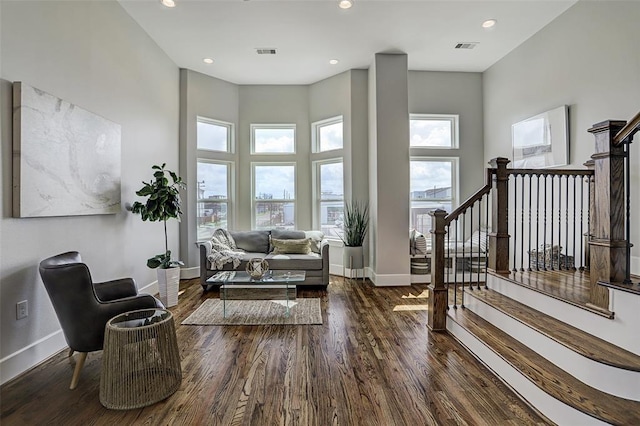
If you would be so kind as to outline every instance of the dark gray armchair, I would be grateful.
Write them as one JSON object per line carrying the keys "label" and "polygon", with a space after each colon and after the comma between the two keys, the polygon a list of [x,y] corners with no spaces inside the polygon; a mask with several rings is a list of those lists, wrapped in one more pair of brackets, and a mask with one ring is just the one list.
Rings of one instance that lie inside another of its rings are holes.
{"label": "dark gray armchair", "polygon": [[75,389],[88,352],[102,350],[106,322],[116,315],[129,311],[148,308],[163,308],[162,303],[151,295],[139,295],[133,279],[127,278],[100,283],[93,283],[88,267],[82,262],[79,252],[72,251],[44,259],[39,265],[39,272],[52,303],[70,349],[69,357],[76,351],[80,353],[69,389]]}

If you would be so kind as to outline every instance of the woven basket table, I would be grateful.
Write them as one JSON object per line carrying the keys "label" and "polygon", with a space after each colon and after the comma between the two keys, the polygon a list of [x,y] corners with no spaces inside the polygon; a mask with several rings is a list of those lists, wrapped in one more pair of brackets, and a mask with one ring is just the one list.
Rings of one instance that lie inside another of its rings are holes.
{"label": "woven basket table", "polygon": [[133,409],[151,405],[168,397],[180,388],[182,377],[181,367],[172,312],[162,309],[145,309],[124,313],[113,318],[106,323],[100,385],[100,401],[106,408],[120,410]]}

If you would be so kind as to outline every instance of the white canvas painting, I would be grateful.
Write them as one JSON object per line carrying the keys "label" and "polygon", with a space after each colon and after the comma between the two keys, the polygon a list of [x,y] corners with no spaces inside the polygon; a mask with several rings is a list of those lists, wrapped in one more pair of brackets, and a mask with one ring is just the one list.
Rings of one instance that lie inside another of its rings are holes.
{"label": "white canvas painting", "polygon": [[569,146],[568,125],[568,106],[561,106],[521,121],[512,125],[513,161],[511,167],[516,168],[529,168],[533,169],[560,166],[568,164],[568,150]]}
{"label": "white canvas painting", "polygon": [[62,99],[20,82],[14,82],[13,87],[14,140],[13,173],[13,217],[34,217],[110,214],[120,212],[121,192],[121,126]]}

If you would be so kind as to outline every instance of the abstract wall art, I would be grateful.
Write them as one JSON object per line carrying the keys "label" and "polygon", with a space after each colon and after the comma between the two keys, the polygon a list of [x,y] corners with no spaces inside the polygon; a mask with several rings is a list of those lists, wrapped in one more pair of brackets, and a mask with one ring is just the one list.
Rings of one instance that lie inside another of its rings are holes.
{"label": "abstract wall art", "polygon": [[516,168],[542,168],[568,165],[569,157],[568,110],[566,105],[542,113],[512,125],[513,161],[511,167]]}
{"label": "abstract wall art", "polygon": [[120,212],[121,192],[121,126],[69,102],[23,83],[13,82],[13,217],[37,217],[112,214]]}

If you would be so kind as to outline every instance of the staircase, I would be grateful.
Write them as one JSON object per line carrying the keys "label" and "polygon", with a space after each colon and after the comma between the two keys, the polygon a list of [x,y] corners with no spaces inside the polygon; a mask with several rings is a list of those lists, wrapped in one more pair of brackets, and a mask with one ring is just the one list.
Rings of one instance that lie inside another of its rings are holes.
{"label": "staircase", "polygon": [[[561,425],[578,425],[599,424],[640,425],[640,356],[609,341],[614,339],[630,341],[625,334],[633,333],[633,328],[614,319],[522,286],[503,275],[488,273],[486,289],[466,290],[465,307],[449,308],[447,315],[447,330],[528,402],[550,420]],[[617,313],[617,317],[637,318],[639,305]],[[598,337],[605,325],[608,333]]]}

